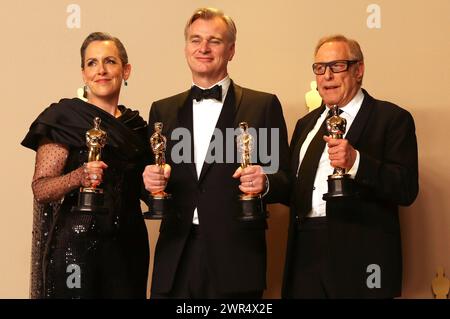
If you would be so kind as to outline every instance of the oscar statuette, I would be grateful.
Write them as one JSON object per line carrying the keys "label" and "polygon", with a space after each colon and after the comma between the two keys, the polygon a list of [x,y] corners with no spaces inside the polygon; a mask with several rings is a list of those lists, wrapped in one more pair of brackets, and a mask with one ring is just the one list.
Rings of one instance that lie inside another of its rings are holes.
{"label": "oscar statuette", "polygon": [[[155,193],[151,193],[150,200],[149,211],[144,213],[143,215],[145,219],[154,219],[158,220],[162,219],[166,217],[170,214],[171,208],[171,202],[172,196],[164,191],[162,191]],[[162,133],[163,123],[157,121],[154,125],[154,132],[150,138],[150,143],[155,159],[155,164],[161,168],[163,168],[166,163],[165,158],[165,153],[167,141],[166,137]]]}
{"label": "oscar statuette", "polygon": [[[73,212],[92,213],[105,213],[108,211],[104,206],[104,198],[103,189],[98,187],[95,185],[88,187],[81,187],[80,190],[78,200],[78,206],[71,207]],[[94,127],[86,132],[86,144],[89,150],[88,157],[88,162],[101,160],[101,152],[106,143],[107,133],[100,129],[101,118],[95,116],[94,121]]]}
{"label": "oscar statuette", "polygon": [[[245,193],[240,195],[239,196],[239,200],[241,209],[237,217],[239,221],[253,221],[267,218],[266,217],[266,214],[262,200],[261,194],[255,193]],[[239,124],[240,128],[240,134],[237,138],[237,143],[238,149],[241,154],[241,168],[243,169],[251,166],[251,154],[253,146],[253,138],[248,131],[248,126],[247,122],[242,122]]]}
{"label": "oscar statuette", "polygon": [[[350,174],[346,174],[345,168],[335,167],[333,173],[333,174],[328,176],[328,192],[323,195],[323,200],[330,200],[343,197],[349,197],[355,195],[354,186],[354,180],[350,178]],[[333,114],[326,122],[328,132],[331,137],[335,139],[342,139],[346,131],[346,127],[347,123],[346,119],[339,116],[339,107],[335,104],[331,109]]]}

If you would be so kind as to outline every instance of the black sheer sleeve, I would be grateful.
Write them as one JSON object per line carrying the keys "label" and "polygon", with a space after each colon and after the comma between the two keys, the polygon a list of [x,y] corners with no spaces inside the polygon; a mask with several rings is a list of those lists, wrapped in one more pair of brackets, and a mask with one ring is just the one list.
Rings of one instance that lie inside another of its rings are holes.
{"label": "black sheer sleeve", "polygon": [[35,170],[32,183],[33,194],[38,203],[47,203],[61,200],[65,194],[81,186],[81,181],[83,174],[83,166],[66,174],[63,174],[69,152],[68,148],[64,145],[52,142],[49,140],[45,139],[40,142],[36,155]]}

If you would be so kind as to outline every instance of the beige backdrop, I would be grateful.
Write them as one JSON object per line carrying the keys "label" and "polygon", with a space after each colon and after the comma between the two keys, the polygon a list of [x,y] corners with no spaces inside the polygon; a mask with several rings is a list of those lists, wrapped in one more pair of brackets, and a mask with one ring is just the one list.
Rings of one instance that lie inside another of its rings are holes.
{"label": "beige backdrop", "polygon": [[[343,33],[360,41],[366,58],[365,88],[375,97],[392,101],[409,110],[415,118],[419,145],[420,191],[418,198],[411,207],[402,209],[401,215],[404,256],[404,275],[403,298],[432,298],[430,283],[439,264],[444,266],[450,276],[450,203],[449,148],[444,137],[448,135],[450,67],[449,18],[450,0],[406,0],[402,1],[374,0],[323,1],[283,0],[201,1],[187,0],[117,1],[89,0],[57,1],[45,0],[31,1],[0,1],[1,63],[2,122],[0,126],[2,141],[0,192],[1,196],[0,239],[0,298],[28,298],[32,209],[32,194],[30,184],[34,167],[34,152],[19,146],[30,124],[46,106],[62,97],[72,97],[81,85],[79,48],[84,38],[92,31],[107,31],[121,38],[128,51],[133,68],[128,87],[123,90],[121,102],[138,109],[146,119],[151,102],[186,89],[191,83],[183,52],[183,29],[185,21],[194,9],[201,6],[214,6],[222,9],[234,18],[238,28],[236,55],[230,66],[230,74],[237,83],[252,88],[276,93],[281,100],[290,135],[298,118],[307,113],[303,95],[310,89],[312,52],[319,37],[331,33]],[[288,209],[280,205],[270,207],[270,225],[267,235],[269,246],[269,261],[267,297],[279,298],[286,238]],[[148,223],[152,252],[158,235],[158,223]],[[69,5],[76,3],[80,9],[79,21]],[[373,21],[373,4],[378,5],[380,15]]]}

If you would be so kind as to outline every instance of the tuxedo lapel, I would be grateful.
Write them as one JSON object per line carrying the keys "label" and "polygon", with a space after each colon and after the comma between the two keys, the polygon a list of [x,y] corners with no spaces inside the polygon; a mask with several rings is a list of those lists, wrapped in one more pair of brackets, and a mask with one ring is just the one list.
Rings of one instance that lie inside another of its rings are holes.
{"label": "tuxedo lapel", "polygon": [[231,91],[234,91],[234,105],[232,105],[232,107],[234,110],[233,118],[234,118],[233,124],[233,128],[235,128],[239,127],[239,122],[238,124],[239,119],[236,116],[237,113],[241,105],[243,91],[242,87],[239,86],[233,83],[235,82],[231,81],[230,89],[234,89]]}
{"label": "tuxedo lapel", "polygon": [[[215,129],[222,132],[223,141],[222,145],[215,144],[215,145],[224,148],[222,153],[224,158],[221,160],[225,160],[226,156],[226,129],[231,127],[235,121],[235,115],[239,106],[236,102],[238,97],[239,101],[240,101],[242,97],[242,89],[236,86],[231,82],[220,114]],[[205,161],[203,164],[201,173],[199,179],[199,183],[201,183],[208,171],[216,162],[208,163]],[[212,142],[215,136],[213,136],[210,142],[207,154],[211,154],[211,147],[213,146]],[[215,152],[217,155],[217,150]]]}
{"label": "tuxedo lapel", "polygon": [[324,110],[326,105],[322,105],[322,106],[315,110],[311,113],[311,117],[307,123],[305,123],[305,126],[301,132],[297,141],[294,141],[295,145],[293,150],[292,167],[292,172],[295,172],[296,175],[299,164],[299,156],[301,147],[305,140],[309,132],[312,130],[318,119]]}
{"label": "tuxedo lapel", "polygon": [[191,91],[186,91],[185,94],[181,95],[178,102],[181,107],[179,109],[177,118],[179,122],[174,126],[177,127],[186,128],[190,133],[190,137],[189,135],[190,140],[189,144],[191,149],[190,148],[190,153],[191,157],[189,163],[182,163],[182,165],[186,165],[189,170],[192,174],[196,182],[197,180],[197,174],[194,159],[194,145],[193,114],[193,105],[192,100],[189,93]]}
{"label": "tuxedo lapel", "polygon": [[368,121],[373,108],[373,98],[366,92],[368,91],[363,90],[364,95],[364,99],[360,109],[357,114],[349,130],[346,135],[346,138],[352,146],[357,145],[359,139]]}

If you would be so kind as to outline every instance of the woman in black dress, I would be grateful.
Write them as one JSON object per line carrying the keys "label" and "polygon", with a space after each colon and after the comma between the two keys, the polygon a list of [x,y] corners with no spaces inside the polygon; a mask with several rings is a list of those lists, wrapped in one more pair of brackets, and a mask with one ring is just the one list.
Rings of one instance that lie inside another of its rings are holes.
{"label": "woman in black dress", "polygon": [[[31,298],[145,298],[148,271],[149,251],[147,232],[140,208],[140,199],[143,190],[141,174],[151,155],[147,137],[147,124],[137,112],[118,104],[122,81],[125,85],[131,70],[126,51],[120,40],[107,34],[98,32],[88,35],[81,48],[81,66],[87,102],[77,98],[61,100],[45,109],[32,124],[21,145],[36,150],[36,162],[32,185],[34,199]],[[76,206],[80,187],[102,187],[107,212],[103,214],[71,211]],[[86,132],[94,127],[93,121],[96,116],[101,119],[100,129],[107,133],[106,143],[101,153],[101,160],[88,162],[88,148],[86,144]]]}

